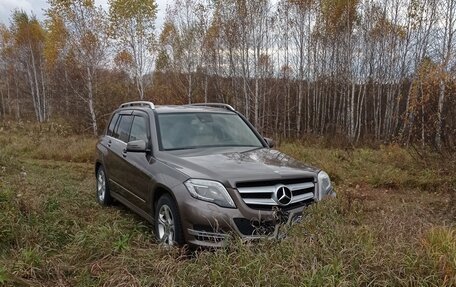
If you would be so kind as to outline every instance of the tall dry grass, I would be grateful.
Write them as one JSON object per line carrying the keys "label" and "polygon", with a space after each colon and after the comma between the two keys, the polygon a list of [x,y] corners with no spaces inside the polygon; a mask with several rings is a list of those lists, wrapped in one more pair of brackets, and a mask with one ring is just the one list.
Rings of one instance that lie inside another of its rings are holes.
{"label": "tall dry grass", "polygon": [[6,125],[0,127],[0,285],[11,286],[456,286],[455,173],[448,170],[453,163],[451,158],[443,159],[436,155],[429,155],[424,161],[411,151],[395,146],[347,149],[334,147],[322,148],[318,143],[294,142],[282,142],[279,149],[301,160],[326,169],[333,178],[338,194],[338,198],[313,205],[306,210],[303,221],[289,229],[288,237],[282,241],[265,240],[248,244],[235,239],[224,248],[217,250],[201,250],[190,253],[183,249],[164,250],[156,244],[149,224],[120,205],[104,209],[96,204],[95,197],[92,158],[96,139],[87,136],[75,135],[58,123],[37,127]]}

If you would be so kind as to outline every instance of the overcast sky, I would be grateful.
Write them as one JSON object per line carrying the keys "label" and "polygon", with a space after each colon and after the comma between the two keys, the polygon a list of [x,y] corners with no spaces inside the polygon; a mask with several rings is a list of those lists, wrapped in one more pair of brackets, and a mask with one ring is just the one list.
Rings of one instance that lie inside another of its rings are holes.
{"label": "overcast sky", "polygon": [[[10,19],[11,13],[14,9],[19,9],[23,10],[28,13],[36,15],[39,20],[43,20],[44,16],[44,10],[48,8],[47,0],[0,0],[0,23],[8,24]],[[160,28],[164,20],[165,13],[166,7],[166,0],[156,0],[158,6],[158,10],[156,26]],[[100,5],[107,9],[107,4],[108,0],[95,0],[96,5]]]}

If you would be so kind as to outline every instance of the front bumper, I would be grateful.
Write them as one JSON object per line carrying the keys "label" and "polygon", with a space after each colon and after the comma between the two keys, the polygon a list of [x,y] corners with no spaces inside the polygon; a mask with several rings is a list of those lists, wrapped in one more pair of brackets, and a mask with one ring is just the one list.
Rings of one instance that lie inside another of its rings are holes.
{"label": "front bumper", "polygon": [[253,209],[247,206],[234,189],[229,190],[237,208],[226,208],[191,197],[184,185],[177,187],[181,196],[177,197],[179,209],[181,216],[182,229],[184,236],[186,242],[192,245],[207,247],[223,247],[230,238],[237,237],[247,241],[262,238],[270,238],[279,239],[284,237],[285,226],[293,224],[301,220],[303,211],[313,200],[307,204],[299,207],[288,210],[281,209],[274,207],[273,210],[259,210]]}
{"label": "front bumper", "polygon": [[[193,245],[208,247],[222,247],[231,239],[237,237],[244,241],[252,241],[264,238],[271,239],[283,239],[286,235],[286,227],[301,221],[302,215],[302,210],[300,210],[289,214],[286,221],[281,222],[267,221],[260,223],[251,222],[250,224],[250,228],[241,227],[235,222],[230,223],[229,226],[224,226],[225,230],[217,228],[212,231],[199,230],[190,228],[186,230],[187,236],[187,242]],[[249,230],[253,230],[252,234],[246,234],[240,229]],[[241,218],[235,218],[240,219],[250,222],[248,219]]]}

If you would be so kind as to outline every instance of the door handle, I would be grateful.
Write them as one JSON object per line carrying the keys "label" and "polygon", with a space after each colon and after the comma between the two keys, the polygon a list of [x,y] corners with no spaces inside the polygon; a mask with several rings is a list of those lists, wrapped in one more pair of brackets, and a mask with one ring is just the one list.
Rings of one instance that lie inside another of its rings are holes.
{"label": "door handle", "polygon": [[122,154],[123,157],[126,157],[127,155],[127,150],[125,149],[123,149]]}

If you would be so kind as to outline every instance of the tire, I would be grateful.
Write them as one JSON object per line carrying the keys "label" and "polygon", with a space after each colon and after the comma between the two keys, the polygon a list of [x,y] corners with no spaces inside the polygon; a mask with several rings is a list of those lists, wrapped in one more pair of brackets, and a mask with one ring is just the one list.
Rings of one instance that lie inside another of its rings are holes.
{"label": "tire", "polygon": [[155,231],[155,236],[159,243],[164,245],[168,247],[176,245],[182,245],[184,241],[182,231],[182,227],[177,206],[175,202],[170,195],[166,194],[161,196],[157,202],[155,209],[154,223]]}
{"label": "tire", "polygon": [[112,199],[109,188],[106,174],[104,169],[102,165],[97,169],[96,178],[96,198],[98,203],[103,206],[108,206],[112,204]]}

